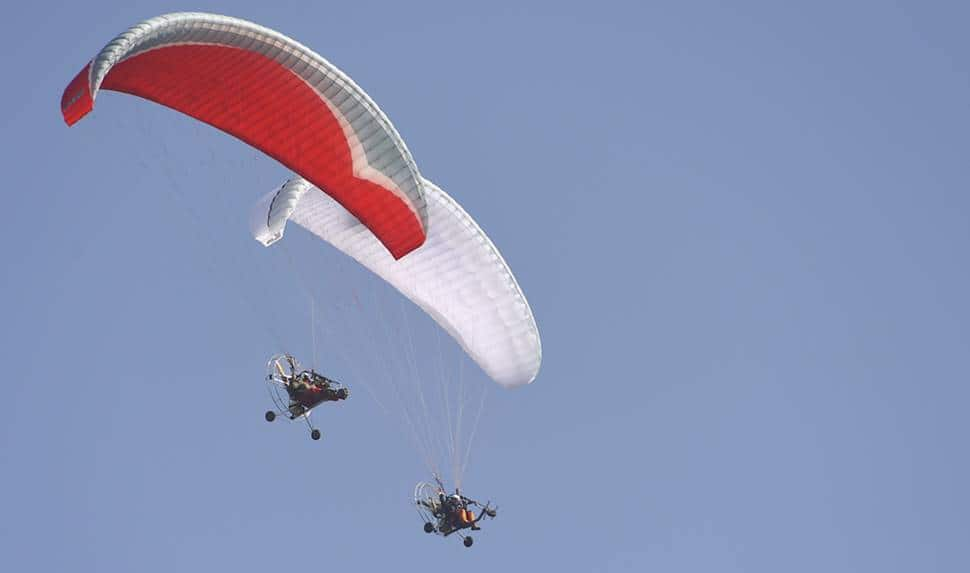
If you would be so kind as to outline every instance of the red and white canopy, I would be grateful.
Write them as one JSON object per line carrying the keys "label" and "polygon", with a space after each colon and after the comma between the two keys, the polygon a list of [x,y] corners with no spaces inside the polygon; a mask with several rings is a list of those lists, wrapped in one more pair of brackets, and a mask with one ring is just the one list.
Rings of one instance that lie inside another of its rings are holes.
{"label": "red and white canopy", "polygon": [[100,89],[129,93],[165,105],[214,126],[265,152],[333,198],[369,228],[396,260],[420,246],[426,238],[427,212],[420,174],[401,137],[375,103],[345,74],[307,47],[279,33],[250,22],[226,16],[198,13],[177,13],[150,18],[112,39],[64,90],[61,106],[65,121],[71,126],[91,111]]}

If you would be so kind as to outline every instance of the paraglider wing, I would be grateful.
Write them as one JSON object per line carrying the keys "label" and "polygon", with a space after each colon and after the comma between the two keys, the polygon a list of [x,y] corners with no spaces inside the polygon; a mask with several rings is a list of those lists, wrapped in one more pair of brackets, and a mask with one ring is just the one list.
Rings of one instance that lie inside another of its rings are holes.
{"label": "paraglider wing", "polygon": [[329,197],[316,191],[309,181],[296,177],[261,199],[253,210],[252,229],[254,237],[267,246],[282,237],[287,219],[291,220],[351,257],[389,283],[428,314],[457,341],[468,355],[494,380],[505,387],[531,383],[537,375],[541,362],[541,345],[536,323],[528,303],[511,270],[490,239],[454,199],[428,180],[422,180],[428,207],[428,236],[424,245],[399,262],[390,257],[364,225]]}
{"label": "paraglider wing", "polygon": [[71,126],[91,111],[100,89],[129,93],[165,105],[216,127],[263,151],[323,190],[369,228],[395,259],[402,257],[424,243],[427,216],[420,176],[411,156],[395,129],[373,101],[340,70],[303,45],[273,30],[240,19],[203,13],[177,13],[148,19],[116,37],[70,82],[63,95],[61,105],[64,120]]}

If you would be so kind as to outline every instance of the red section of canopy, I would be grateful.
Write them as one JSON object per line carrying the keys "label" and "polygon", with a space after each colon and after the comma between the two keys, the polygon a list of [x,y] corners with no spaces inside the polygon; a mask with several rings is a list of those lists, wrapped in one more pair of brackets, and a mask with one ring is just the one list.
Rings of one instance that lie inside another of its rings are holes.
{"label": "red section of canopy", "polygon": [[[133,94],[177,110],[216,127],[263,151],[329,194],[371,230],[396,259],[422,245],[426,237],[419,219],[403,200],[382,186],[354,176],[349,144],[337,119],[318,93],[292,72],[266,56],[239,48],[210,45],[175,45],[156,49],[134,56],[115,65],[104,78],[101,88]],[[62,110],[66,123],[73,124],[90,111],[93,104],[87,85],[88,71],[86,67],[69,85],[62,99]]]}
{"label": "red section of canopy", "polygon": [[61,105],[62,113],[65,121],[69,126],[74,124],[91,111],[93,104],[89,86],[89,74],[90,62],[74,78],[65,89],[62,96]]}

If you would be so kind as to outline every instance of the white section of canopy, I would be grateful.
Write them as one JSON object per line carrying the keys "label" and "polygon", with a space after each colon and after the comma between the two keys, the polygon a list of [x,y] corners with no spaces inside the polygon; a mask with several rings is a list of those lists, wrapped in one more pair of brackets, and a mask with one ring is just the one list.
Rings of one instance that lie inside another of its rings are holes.
{"label": "white section of canopy", "polygon": [[511,270],[489,238],[456,201],[427,179],[422,180],[428,211],[428,230],[426,243],[400,260],[395,260],[367,228],[330,197],[297,176],[261,199],[254,209],[252,223],[253,238],[268,246],[282,237],[286,221],[291,220],[354,259],[389,283],[428,314],[457,341],[468,355],[497,383],[509,387],[531,383],[537,375],[541,364],[541,344],[537,326],[530,307]]}

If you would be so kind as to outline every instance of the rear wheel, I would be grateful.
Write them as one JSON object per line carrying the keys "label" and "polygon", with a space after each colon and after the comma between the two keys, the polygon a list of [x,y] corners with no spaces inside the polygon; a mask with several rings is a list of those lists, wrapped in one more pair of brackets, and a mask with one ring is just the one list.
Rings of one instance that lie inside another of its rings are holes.
{"label": "rear wheel", "polygon": [[321,437],[321,432],[317,429],[313,429],[311,432],[311,438],[314,440],[319,440]]}
{"label": "rear wheel", "polygon": [[267,411],[265,414],[265,418],[267,422],[271,422],[275,420],[276,416],[275,412],[271,411]]}
{"label": "rear wheel", "polygon": [[473,544],[473,538],[470,536],[466,536],[463,541],[464,546],[467,547],[471,547]]}
{"label": "rear wheel", "polygon": [[430,522],[426,522],[424,525],[424,531],[427,533],[432,533],[434,530],[434,525]]}

